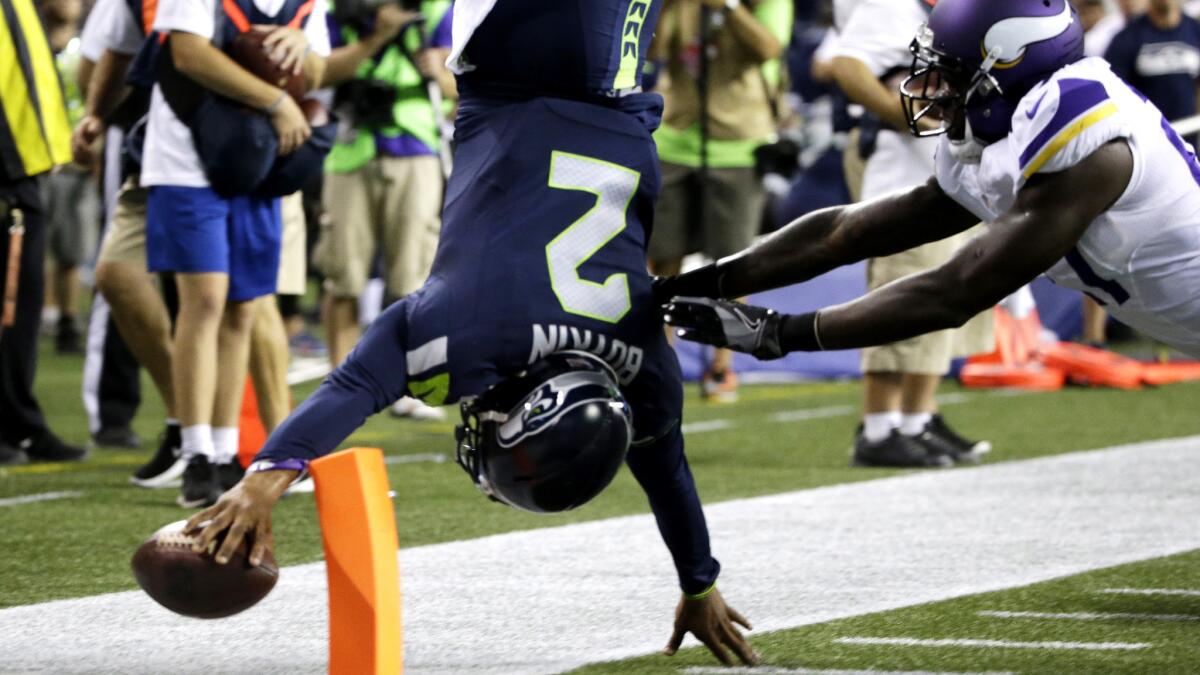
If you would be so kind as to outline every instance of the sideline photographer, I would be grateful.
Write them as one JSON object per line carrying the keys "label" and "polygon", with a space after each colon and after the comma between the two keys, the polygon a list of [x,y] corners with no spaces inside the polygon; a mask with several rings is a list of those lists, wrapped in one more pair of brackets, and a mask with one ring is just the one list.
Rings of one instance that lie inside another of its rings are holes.
{"label": "sideline photographer", "polygon": [[[326,73],[326,84],[338,85],[334,106],[342,120],[338,140],[325,164],[324,205],[330,222],[323,227],[314,262],[327,277],[324,316],[330,359],[337,366],[360,338],[357,300],[371,275],[372,264],[379,249],[388,302],[393,301],[417,289],[427,276],[438,240],[444,176],[438,153],[442,143],[440,123],[445,111],[438,109],[438,94],[454,98],[453,78],[443,65],[451,44],[451,0],[407,0],[403,3],[355,0],[339,2],[333,10],[330,31],[333,48]],[[396,411],[400,415],[433,416],[442,412],[405,399]]]}

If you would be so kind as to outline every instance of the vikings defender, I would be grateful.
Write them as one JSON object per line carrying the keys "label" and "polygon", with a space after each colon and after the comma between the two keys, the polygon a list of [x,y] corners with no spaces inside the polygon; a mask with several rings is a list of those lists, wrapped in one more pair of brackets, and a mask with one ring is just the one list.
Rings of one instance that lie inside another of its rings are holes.
{"label": "vikings defender", "polygon": [[660,7],[660,0],[457,0],[453,20],[453,48],[448,64],[457,72],[460,97],[453,173],[447,186],[442,235],[427,284],[385,311],[339,369],[273,433],[243,481],[215,505],[190,520],[193,527],[208,519],[200,549],[229,529],[217,561],[226,560],[246,532],[254,535],[253,561],[271,546],[270,507],[309,462],[331,451],[368,417],[406,394],[436,405],[463,400],[464,423],[459,430],[459,460],[477,484],[496,500],[534,512],[574,508],[602,490],[624,458],[645,491],[676,566],[683,595],[667,652],[674,653],[686,632],[694,633],[722,662],[759,660],[733,623],[749,624],[725,604],[715,586],[720,567],[711,554],[704,515],[683,450],[681,378],[676,358],[666,342],[644,258],[660,176],[652,132],[661,117],[661,97],[640,92],[642,66]]}
{"label": "vikings defender", "polygon": [[[773,358],[794,350],[841,349],[880,344],[957,325],[1044,273],[1058,284],[1086,292],[1122,321],[1193,356],[1200,356],[1200,186],[1200,163],[1154,105],[1116,76],[1100,58],[1083,58],[1081,22],[1066,0],[940,0],[913,44],[914,64],[901,92],[912,133],[940,133],[935,178],[920,187],[863,204],[826,210],[806,216],[757,246],[691,274],[660,282],[659,296],[704,296],[677,299],[668,306],[669,319],[687,337]],[[991,222],[989,229],[941,267],[900,280],[849,303],[795,316],[708,298],[735,297],[804,280],[838,266],[870,256],[884,255],[957,233],[980,220]],[[931,132],[922,131],[920,121],[937,118],[941,123]]]}

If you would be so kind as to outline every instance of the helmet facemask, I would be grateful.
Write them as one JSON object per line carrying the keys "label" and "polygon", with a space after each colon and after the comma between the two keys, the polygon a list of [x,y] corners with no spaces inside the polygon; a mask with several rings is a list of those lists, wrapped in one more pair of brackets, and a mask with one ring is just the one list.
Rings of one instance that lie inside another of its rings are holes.
{"label": "helmet facemask", "polygon": [[[968,112],[971,107],[1002,96],[1003,91],[990,72],[1000,58],[999,49],[993,49],[978,66],[938,52],[933,47],[933,33],[926,24],[919,30],[910,47],[913,58],[909,77],[904,80],[900,88],[902,105],[911,133],[918,137],[932,137],[947,133],[952,141],[962,141],[968,138]],[[940,122],[936,128],[924,128],[920,122],[926,118]]]}

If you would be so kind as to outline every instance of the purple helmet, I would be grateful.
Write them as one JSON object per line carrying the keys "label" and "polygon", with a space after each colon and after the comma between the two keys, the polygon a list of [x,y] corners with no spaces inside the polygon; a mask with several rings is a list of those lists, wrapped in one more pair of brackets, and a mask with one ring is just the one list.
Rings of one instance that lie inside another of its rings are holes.
{"label": "purple helmet", "polygon": [[[910,48],[914,55],[911,74],[900,89],[912,133],[922,137],[950,131],[953,137],[965,131],[966,122],[975,137],[990,143],[1008,134],[1014,108],[1023,95],[1058,69],[1083,58],[1083,31],[1081,21],[1068,0],[939,0]],[[945,120],[939,129],[922,128],[920,120],[933,110],[943,114],[951,109],[956,119]]]}

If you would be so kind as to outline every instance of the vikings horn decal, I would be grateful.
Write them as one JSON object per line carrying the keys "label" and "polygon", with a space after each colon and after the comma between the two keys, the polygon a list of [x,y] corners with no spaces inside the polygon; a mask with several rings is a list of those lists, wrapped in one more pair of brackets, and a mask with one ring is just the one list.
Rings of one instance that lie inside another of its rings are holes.
{"label": "vikings horn decal", "polygon": [[1023,57],[1028,46],[1057,36],[1069,28],[1073,21],[1071,5],[1067,0],[1062,0],[1063,10],[1058,15],[1034,17],[1016,17],[999,21],[992,26],[985,35],[982,46],[982,53],[985,58],[995,49],[999,47],[997,68],[1008,68],[1017,65]]}

